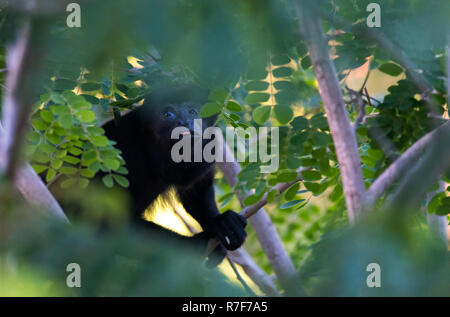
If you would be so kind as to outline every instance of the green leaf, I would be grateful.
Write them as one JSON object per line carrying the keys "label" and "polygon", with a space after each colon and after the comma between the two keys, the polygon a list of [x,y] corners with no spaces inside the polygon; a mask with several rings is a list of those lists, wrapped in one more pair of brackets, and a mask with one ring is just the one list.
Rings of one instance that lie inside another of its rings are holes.
{"label": "green leaf", "polygon": [[89,185],[89,180],[85,178],[80,178],[78,181],[78,183],[80,187],[80,188],[84,189],[85,188]]}
{"label": "green leaf", "polygon": [[315,145],[324,147],[328,145],[332,141],[331,136],[323,132],[314,132],[312,136],[312,139]]}
{"label": "green leaf", "polygon": [[81,96],[88,102],[94,105],[96,105],[100,103],[100,100],[97,98],[91,95],[83,94],[81,95],[79,96]]}
{"label": "green leaf", "polygon": [[295,132],[301,131],[309,128],[309,123],[308,119],[302,116],[297,116],[299,117],[295,117],[293,121],[290,124]]}
{"label": "green leaf", "polygon": [[268,74],[269,73],[265,70],[265,66],[261,65],[258,65],[258,67],[251,67],[247,73],[246,77],[248,78],[246,79],[262,80],[266,78]]}
{"label": "green leaf", "polygon": [[121,186],[126,188],[130,186],[128,179],[125,177],[121,175],[115,174],[113,174],[113,177],[116,182]]}
{"label": "green leaf", "polygon": [[74,109],[79,111],[83,109],[88,109],[92,108],[92,106],[89,102],[85,101],[81,96],[79,97],[83,99],[82,100],[78,100],[75,102],[71,103],[71,107]]}
{"label": "green leaf", "polygon": [[293,117],[293,113],[292,109],[288,106],[287,106],[278,105],[274,107],[274,111],[275,117],[280,124],[287,124],[292,118]]}
{"label": "green leaf", "polygon": [[95,120],[95,113],[89,110],[83,110],[77,113],[77,117],[79,118],[81,122],[87,123],[91,122]]}
{"label": "green leaf", "polygon": [[321,173],[317,171],[306,170],[301,172],[302,178],[309,181],[316,181],[321,179],[322,177]]}
{"label": "green leaf", "polygon": [[69,148],[68,151],[71,154],[76,156],[80,155],[83,151],[80,149],[74,146],[73,146]]}
{"label": "green leaf", "polygon": [[73,187],[76,184],[77,180],[78,179],[71,178],[64,180],[61,184],[61,188],[65,189]]}
{"label": "green leaf", "polygon": [[429,201],[428,206],[428,213],[433,214],[434,212],[435,214],[437,209],[440,204],[442,199],[446,197],[446,196],[445,192],[439,192]]}
{"label": "green leaf", "polygon": [[78,169],[74,167],[65,166],[61,168],[60,171],[63,174],[69,175],[73,175],[77,173]]}
{"label": "green leaf", "polygon": [[46,175],[46,182],[49,183],[56,175],[56,171],[54,169],[50,168],[49,170],[48,168],[48,171]]}
{"label": "green leaf", "polygon": [[81,85],[81,89],[84,91],[92,91],[100,89],[101,87],[100,83],[93,82],[89,82]]}
{"label": "green leaf", "polygon": [[294,170],[301,166],[301,159],[294,156],[292,156],[288,155],[286,158],[286,167],[290,169],[294,169]]}
{"label": "green leaf", "polygon": [[57,157],[60,158],[64,158],[67,154],[67,150],[59,150],[57,154]]}
{"label": "green leaf", "polygon": [[201,118],[205,118],[210,117],[217,114],[221,112],[222,110],[223,105],[215,102],[209,102],[205,104],[204,104],[201,109],[200,112],[200,116]]}
{"label": "green leaf", "polygon": [[103,162],[106,167],[111,170],[115,170],[119,168],[120,167],[120,163],[119,160],[115,159],[113,159],[107,158],[109,159],[104,159]]}
{"label": "green leaf", "polygon": [[106,187],[111,188],[113,187],[114,183],[114,181],[112,175],[105,175],[102,179],[102,181]]}
{"label": "green leaf", "polygon": [[239,115],[232,113],[229,115],[229,118],[233,121],[239,121],[241,118]]}
{"label": "green leaf", "polygon": [[50,107],[50,111],[55,115],[61,115],[68,114],[69,112],[69,108],[65,105],[53,105],[51,106]]}
{"label": "green leaf", "polygon": [[47,143],[43,143],[39,145],[39,149],[43,152],[49,154],[53,153],[56,149],[54,146]]}
{"label": "green leaf", "polygon": [[88,169],[81,169],[80,171],[80,175],[84,177],[91,178],[95,176],[95,173]]}
{"label": "green leaf", "polygon": [[80,161],[80,159],[72,156],[65,156],[63,160],[68,163],[74,165],[79,163]]}
{"label": "green leaf", "polygon": [[48,166],[44,165],[36,164],[32,164],[32,166],[36,173],[39,174],[46,170],[47,170]]}
{"label": "green leaf", "polygon": [[51,142],[52,144],[57,145],[61,142],[61,138],[55,134],[51,134],[47,132],[46,135],[47,140]]}
{"label": "green leaf", "polygon": [[296,183],[292,185],[285,191],[284,198],[288,201],[290,201],[294,199],[297,194],[298,191],[300,187],[300,184],[298,183]]}
{"label": "green leaf", "polygon": [[66,114],[59,117],[58,121],[62,127],[67,129],[71,127],[72,127],[73,119],[72,115],[68,114]]}
{"label": "green leaf", "polygon": [[113,102],[110,103],[110,106],[113,107],[119,107],[124,108],[129,107],[143,99],[142,97],[136,97],[138,98],[130,99],[120,100]]}
{"label": "green leaf", "polygon": [[218,199],[219,204],[220,203],[226,200],[227,198],[232,197],[233,197],[234,193],[235,192],[229,192],[231,193],[227,193],[222,196]]}
{"label": "green leaf", "polygon": [[90,133],[92,135],[102,135],[105,131],[105,130],[99,127],[88,127],[87,129],[88,133]]}
{"label": "green leaf", "polygon": [[244,88],[248,91],[265,91],[269,87],[269,83],[268,82],[260,81],[251,81],[247,83]]}
{"label": "green leaf", "polygon": [[127,168],[126,168],[123,166],[122,166],[115,171],[117,173],[123,174],[125,175],[129,173]]}
{"label": "green leaf", "polygon": [[306,70],[307,69],[309,69],[312,65],[312,63],[309,55],[302,58],[301,63],[302,68]]}
{"label": "green leaf", "polygon": [[261,125],[265,123],[269,118],[270,117],[271,107],[269,106],[260,106],[253,110],[253,111],[252,115],[253,119],[256,123]]}
{"label": "green leaf", "polygon": [[249,206],[253,205],[259,201],[262,197],[264,193],[263,191],[262,193],[258,194],[254,194],[249,196],[245,198],[243,202],[244,206]]}
{"label": "green leaf", "polygon": [[85,152],[84,152],[82,156],[82,161],[90,161],[96,158],[97,156],[97,152],[94,150],[90,150]]}
{"label": "green leaf", "polygon": [[305,201],[305,199],[302,199],[298,200],[294,200],[286,203],[280,206],[280,210],[281,208],[282,210],[290,208],[299,204],[304,201]]}
{"label": "green leaf", "polygon": [[97,161],[93,161],[95,162],[90,163],[88,167],[88,169],[95,173],[100,169],[100,163]]}
{"label": "green leaf", "polygon": [[445,216],[449,214],[450,212],[450,205],[441,205],[436,208],[436,215],[441,216]]}
{"label": "green leaf", "polygon": [[33,119],[31,123],[33,127],[37,130],[41,131],[45,131],[47,129],[48,125],[49,124],[40,119]]}
{"label": "green leaf", "polygon": [[62,166],[63,162],[63,160],[59,158],[56,158],[51,161],[51,167],[56,170],[57,170]]}
{"label": "green leaf", "polygon": [[54,81],[54,89],[57,90],[72,90],[77,84],[75,81],[67,79],[58,79]]}
{"label": "green leaf", "polygon": [[95,146],[99,146],[100,147],[108,145],[108,139],[104,136],[92,136],[91,135],[90,140]]}
{"label": "green leaf", "polygon": [[250,105],[257,104],[264,102],[265,102],[269,99],[270,95],[267,93],[251,93],[253,94],[249,94],[246,98],[246,103]]}
{"label": "green leaf", "polygon": [[292,137],[290,141],[292,144],[301,145],[308,140],[309,136],[309,132],[300,132],[298,133],[297,133]]}
{"label": "green leaf", "polygon": [[388,63],[381,65],[379,68],[380,71],[394,77],[400,75],[403,71],[403,69],[399,66],[397,64],[391,63]]}
{"label": "green leaf", "polygon": [[216,89],[218,90],[213,90],[209,95],[208,99],[212,101],[215,101],[220,103],[224,103],[229,94],[229,92],[224,89]]}
{"label": "green leaf", "polygon": [[315,114],[310,120],[311,125],[313,128],[320,129],[327,129],[328,127],[328,122],[326,118],[326,117],[323,116],[323,114]]}
{"label": "green leaf", "polygon": [[330,199],[332,202],[336,202],[339,198],[341,198],[343,193],[343,189],[341,184],[337,184],[330,195]]}
{"label": "green leaf", "polygon": [[289,182],[293,181],[297,179],[297,172],[295,171],[286,170],[281,172],[277,175],[278,182]]}
{"label": "green leaf", "polygon": [[49,123],[51,123],[54,119],[53,115],[52,114],[49,110],[41,110],[40,113],[41,118],[45,121]]}
{"label": "green leaf", "polygon": [[310,191],[314,194],[318,194],[322,192],[322,189],[320,184],[311,182],[304,182],[304,186]]}
{"label": "green leaf", "polygon": [[26,137],[28,138],[26,139],[32,143],[38,142],[40,139],[40,134],[37,132],[31,132],[29,133],[28,133]]}
{"label": "green leaf", "polygon": [[239,104],[233,101],[228,101],[226,105],[226,108],[231,111],[236,112],[241,112],[243,109]]}
{"label": "green leaf", "polygon": [[279,55],[272,57],[271,61],[272,65],[277,66],[288,64],[290,62],[290,58],[288,56],[284,55]]}
{"label": "green leaf", "polygon": [[278,78],[281,77],[287,77],[293,74],[293,69],[289,67],[280,67],[274,70],[273,71],[273,75]]}
{"label": "green leaf", "polygon": [[54,92],[51,92],[50,97],[51,100],[56,104],[64,104],[65,102],[64,98],[58,93]]}

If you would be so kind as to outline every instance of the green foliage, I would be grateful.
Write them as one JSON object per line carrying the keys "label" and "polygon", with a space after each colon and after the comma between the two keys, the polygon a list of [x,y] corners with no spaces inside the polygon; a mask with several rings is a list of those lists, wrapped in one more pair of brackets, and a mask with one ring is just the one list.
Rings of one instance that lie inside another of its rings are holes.
{"label": "green foliage", "polygon": [[[220,208],[240,209],[235,194],[252,193],[242,202],[248,207],[266,195],[271,216],[297,268],[307,259],[317,264],[316,269],[336,273],[314,283],[314,274],[307,275],[311,294],[389,295],[422,294],[417,285],[426,285],[423,275],[408,289],[405,275],[399,274],[400,289],[390,285],[386,293],[358,291],[343,272],[355,267],[354,258],[361,264],[369,258],[365,250],[372,250],[390,265],[415,277],[418,271],[404,263],[412,263],[411,259],[402,256],[400,264],[391,259],[403,249],[414,250],[397,235],[383,231],[356,232],[347,232],[325,247],[310,247],[321,238],[327,245],[327,224],[345,223],[345,201],[337,157],[325,112],[322,107],[310,56],[298,32],[298,23],[292,1],[259,0],[255,1],[184,0],[178,1],[136,0],[131,7],[126,0],[116,0],[114,6],[106,6],[100,1],[83,2],[83,26],[80,30],[66,28],[64,14],[52,16],[49,24],[46,16],[33,22],[33,37],[45,57],[33,83],[38,92],[31,116],[31,128],[27,136],[27,154],[35,171],[49,184],[60,179],[62,188],[82,187],[74,199],[82,202],[82,208],[100,217],[90,208],[98,203],[83,190],[98,172],[103,172],[102,186],[115,189],[128,186],[126,163],[99,125],[107,120],[120,121],[122,111],[137,108],[147,93],[171,84],[194,83],[210,89],[208,101],[201,108],[200,117],[218,116],[218,125],[244,128],[279,127],[280,145],[278,149],[268,147],[271,154],[279,153],[280,167],[276,172],[261,174],[262,162],[243,162],[236,187],[225,186],[223,175],[217,177]],[[438,116],[448,110],[446,87],[446,35],[450,4],[439,0],[381,0],[383,29],[379,32],[398,46],[398,50],[414,64],[413,70],[433,86],[428,97],[420,93],[406,69],[384,48],[356,28],[365,26],[367,4],[374,1],[341,0],[338,5],[331,1],[319,1],[318,7],[326,18],[332,11],[335,18],[324,21],[333,61],[343,88],[348,74],[370,60],[370,70],[378,70],[386,76],[403,76],[401,80],[389,87],[386,94],[369,100],[364,96],[366,117],[356,131],[364,178],[367,187],[411,145],[444,121],[429,118],[425,97],[433,101]],[[34,251],[49,252],[43,241],[42,247],[18,253],[32,276],[27,282],[33,284],[55,274],[57,258],[50,255],[49,270]],[[22,12],[18,4],[17,13],[9,16],[0,8],[0,70],[5,68],[5,41],[15,35],[13,26],[20,22]],[[107,260],[99,256],[120,246],[131,257],[140,252],[125,238],[119,243],[109,237],[107,242],[89,250],[96,255],[87,266],[95,267]],[[131,282],[124,277],[119,283],[130,285],[131,294],[139,294],[150,285],[132,275],[139,271],[145,272],[146,259],[141,261],[142,266],[129,265]],[[450,210],[448,191],[435,194],[427,206],[429,213],[447,216]],[[103,288],[86,288],[79,295],[121,295],[120,288],[112,284]],[[269,264],[250,233],[249,250],[268,272]],[[109,259],[114,264],[105,275],[90,272],[93,282],[116,275],[122,262]],[[282,196],[272,186],[296,180],[299,167],[304,168],[301,182],[291,185]],[[83,240],[83,234],[73,232],[69,235],[78,245],[90,247],[90,240]],[[174,284],[161,285],[160,293],[156,285],[151,294],[167,294]],[[352,100],[347,105],[350,119],[354,121],[358,114]],[[57,240],[62,236],[45,229],[44,234]],[[168,269],[175,280],[182,279],[170,265]],[[166,276],[159,278],[152,272],[147,276],[159,280],[171,280]],[[132,66],[127,60],[127,55],[137,58]],[[0,71],[0,84],[4,84],[5,72]],[[64,253],[63,246],[55,243],[55,249]],[[24,237],[23,245],[28,247],[30,237]],[[149,254],[150,262],[163,264]],[[114,210],[113,203],[109,202],[105,210]],[[336,21],[343,21],[354,27],[342,26]],[[49,294],[62,294],[56,287]],[[337,263],[335,268],[324,267],[330,263]],[[192,262],[180,262],[190,269]],[[336,285],[342,285],[344,290],[341,294]],[[199,279],[195,271],[192,280]],[[202,290],[191,293],[203,295]],[[389,197],[389,190],[382,199]],[[77,248],[74,254],[82,254]]]}
{"label": "green foliage", "polygon": [[[108,140],[104,135],[104,130],[97,127],[98,121],[94,111],[98,111],[94,105],[87,101],[85,97],[76,94],[70,90],[52,91],[41,96],[40,102],[32,117],[31,123],[33,128],[28,137],[29,144],[27,150],[31,157],[32,165],[37,173],[41,174],[45,172],[45,182],[51,182],[58,176],[63,175],[65,180],[61,182],[61,187],[69,187],[77,184],[84,188],[89,184],[89,180],[99,171],[108,173],[112,180],[108,184],[113,186],[113,179],[122,186],[127,187],[129,182],[123,180],[123,176],[115,174],[125,163],[120,156],[120,151],[114,147],[114,142]],[[101,85],[95,85],[99,90]],[[94,88],[92,82],[89,87]]]}
{"label": "green foliage", "polygon": [[[87,225],[81,226],[75,224],[71,226],[46,220],[23,222],[9,233],[10,241],[7,246],[0,244],[0,259],[14,259],[15,267],[4,268],[5,277],[0,285],[0,295],[5,296],[177,296],[239,296],[246,295],[243,291],[227,282],[217,270],[206,269],[200,262],[201,253],[194,249],[188,249],[173,242],[161,241],[159,237],[137,232],[131,232],[123,227],[99,234],[96,229]],[[78,263],[81,269],[81,288],[68,288],[65,281],[69,274],[65,269],[69,263]]]}
{"label": "green foliage", "polygon": [[[449,257],[442,245],[418,225],[417,219],[405,221],[386,213],[366,220],[353,228],[335,230],[323,236],[321,240],[312,247],[311,255],[302,267],[300,274],[309,295],[316,296],[429,296],[449,294],[450,290],[449,269]],[[371,263],[379,264],[381,271],[381,287],[367,287],[366,281],[370,273],[366,268]]]}

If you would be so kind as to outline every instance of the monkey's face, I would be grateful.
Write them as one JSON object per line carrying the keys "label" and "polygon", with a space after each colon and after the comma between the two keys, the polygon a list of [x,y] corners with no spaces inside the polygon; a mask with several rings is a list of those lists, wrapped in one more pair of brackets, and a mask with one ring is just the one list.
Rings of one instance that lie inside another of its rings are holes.
{"label": "monkey's face", "polygon": [[204,130],[208,127],[214,124],[215,118],[201,119],[199,115],[199,111],[202,105],[198,103],[185,102],[180,104],[169,104],[158,109],[157,114],[154,118],[153,123],[153,129],[156,139],[160,145],[167,145],[171,147],[182,138],[188,136],[193,139],[196,138],[202,138]]}

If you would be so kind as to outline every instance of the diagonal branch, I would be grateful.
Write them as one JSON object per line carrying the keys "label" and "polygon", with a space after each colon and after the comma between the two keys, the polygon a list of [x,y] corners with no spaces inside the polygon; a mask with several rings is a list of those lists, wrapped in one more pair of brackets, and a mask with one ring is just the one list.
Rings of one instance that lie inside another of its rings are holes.
{"label": "diagonal branch", "polygon": [[24,25],[19,34],[15,43],[8,47],[6,61],[8,72],[6,78],[6,87],[3,100],[2,113],[4,130],[2,134],[1,154],[1,168],[7,179],[14,180],[16,170],[21,160],[21,153],[23,140],[28,127],[27,123],[32,103],[29,92],[30,88],[26,83],[31,84],[29,80],[30,76],[33,71],[33,60],[34,53],[32,49],[30,36],[31,28],[29,19]]}
{"label": "diagonal branch", "polygon": [[367,206],[372,206],[381,195],[402,175],[410,168],[425,151],[429,149],[434,140],[441,134],[446,135],[450,135],[450,121],[449,121],[427,134],[417,141],[383,172],[368,189],[367,196]]}
{"label": "diagonal branch", "polygon": [[35,59],[36,55],[32,48],[30,36],[31,30],[30,21],[27,21],[16,41],[7,51],[7,65],[8,73],[6,79],[6,87],[3,99],[3,119],[4,129],[0,123],[0,169],[6,175],[7,179],[13,183],[21,193],[26,200],[32,205],[47,211],[52,215],[66,222],[69,222],[63,211],[58,203],[37,174],[29,164],[21,165],[22,153],[22,144],[28,125],[28,119],[32,103],[30,91],[30,77],[36,65]]}

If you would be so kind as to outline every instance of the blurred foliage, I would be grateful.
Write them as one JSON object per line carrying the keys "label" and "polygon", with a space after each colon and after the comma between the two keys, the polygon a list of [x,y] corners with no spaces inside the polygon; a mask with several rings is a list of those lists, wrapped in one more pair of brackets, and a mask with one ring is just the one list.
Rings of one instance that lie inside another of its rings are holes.
{"label": "blurred foliage", "polygon": [[[407,220],[402,217],[394,219],[387,212],[382,214],[370,217],[351,229],[338,229],[325,234],[320,241],[312,246],[312,254],[300,271],[301,278],[308,294],[314,296],[450,296],[450,257],[443,244],[432,236],[425,226],[416,220],[419,215]],[[367,288],[366,280],[373,270],[365,270],[370,263],[379,264],[381,272],[380,287]]]}
{"label": "blurred foliage", "polygon": [[[307,50],[299,35],[293,1],[285,0],[179,0],[173,1],[151,0],[118,0],[107,6],[101,1],[79,0],[82,11],[82,28],[68,28],[65,24],[67,13],[61,0],[44,0],[32,16],[33,38],[41,58],[35,83],[36,92],[26,153],[36,170],[47,183],[54,183],[72,189],[67,201],[78,201],[82,211],[78,216],[86,222],[93,224],[117,216],[118,223],[126,221],[120,208],[126,199],[120,194],[100,200],[102,188],[91,191],[85,189],[97,172],[104,171],[103,184],[116,190],[128,186],[126,163],[99,126],[107,120],[120,120],[121,113],[139,107],[146,95],[162,86],[190,82],[209,88],[211,93],[201,112],[204,117],[218,115],[220,128],[279,127],[280,141],[280,156],[280,170],[265,175],[259,170],[263,162],[243,162],[236,187],[226,185],[222,174],[216,175],[217,200],[221,210],[240,209],[235,193],[252,192],[243,203],[250,206],[268,193],[268,210],[296,267],[300,268],[305,261],[313,263],[305,272],[310,293],[324,295],[400,295],[421,294],[419,288],[430,282],[418,272],[429,263],[422,259],[426,245],[419,252],[404,240],[404,224],[397,234],[393,228],[376,225],[358,228],[339,234],[327,234],[331,229],[346,223],[345,202],[336,154]],[[386,50],[361,34],[340,29],[338,20],[361,26],[365,26],[367,0],[317,1],[317,7],[326,19],[323,24],[328,37],[334,63],[343,88],[350,73],[370,60],[369,71],[378,70],[388,77],[404,76],[381,97],[365,96],[367,118],[356,131],[367,187],[396,159],[416,141],[435,127],[436,122],[428,117],[425,101],[401,66],[394,62]],[[379,31],[397,45],[434,88],[431,96],[439,115],[448,114],[445,72],[447,20],[450,4],[439,0],[379,0],[382,10],[382,27]],[[56,250],[65,229],[38,227],[47,240],[34,241],[31,228],[18,246],[20,260],[24,269],[21,278],[32,287],[35,281],[46,281],[58,261]],[[139,248],[140,242],[133,246],[125,234],[99,239],[97,248],[91,247],[93,232],[77,227],[67,235],[72,236],[74,255],[80,255],[79,246],[90,246],[87,266],[97,267],[115,247],[127,249],[123,256],[159,262]],[[373,252],[389,265],[399,254],[398,267],[393,265],[392,282],[398,272],[402,288],[390,288],[387,294],[350,284],[349,273],[366,275],[365,271],[348,273],[348,269],[365,262]],[[97,282],[79,294],[149,294],[154,291],[132,276],[121,281],[129,289],[123,291],[107,278],[123,264],[112,259],[102,276],[96,268],[89,278]],[[26,16],[23,0],[6,7],[7,1],[0,1],[0,85],[5,83],[5,45],[13,39]],[[160,294],[170,294],[172,289],[187,295],[187,288],[173,286],[177,279],[184,283],[196,266],[183,264],[183,278],[169,262],[148,273],[158,281],[172,278],[171,287],[162,286]],[[428,203],[428,212],[443,216],[450,213],[449,191],[437,193]],[[273,273],[250,228],[246,246],[265,271]],[[274,185],[295,180],[299,166],[308,168],[301,183],[292,186],[281,196],[272,189]],[[347,90],[345,97],[350,118],[354,120],[358,114]],[[206,284],[202,284],[192,294],[217,294]],[[408,292],[405,273],[418,277]],[[430,294],[446,291],[438,281]],[[311,267],[315,267],[324,277],[316,281]],[[35,250],[47,254],[48,258],[33,258]],[[48,294],[61,294],[61,289],[49,288]],[[333,270],[323,267],[327,263],[337,263]],[[450,183],[450,171],[441,179]],[[145,269],[143,264],[132,268],[140,272]],[[382,198],[380,205],[388,197],[390,190]],[[419,223],[425,223],[424,217],[418,217]],[[430,253],[430,259],[442,260]],[[200,279],[195,271],[192,280]],[[16,283],[13,276],[8,283]]]}
{"label": "blurred foliage", "polygon": [[[241,296],[245,294],[242,290],[225,281],[224,277],[215,270],[206,269],[201,263],[200,250],[193,250],[166,240],[162,241],[156,236],[141,232],[132,231],[123,226],[100,232],[97,226],[66,225],[49,219],[26,219],[32,210],[23,211],[15,210],[16,215],[8,217],[2,214],[2,226],[10,228],[7,232],[3,231],[0,247],[0,296],[175,296]],[[70,288],[66,287],[66,279],[70,273],[65,270],[69,263],[78,263],[81,268],[81,288]],[[18,222],[17,215],[23,216]]]}

